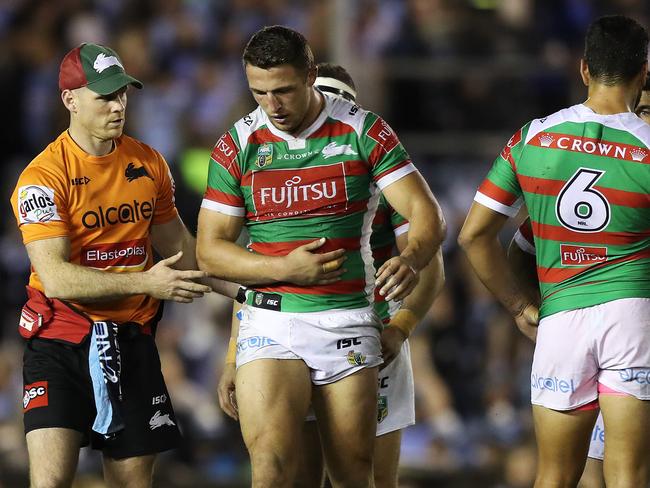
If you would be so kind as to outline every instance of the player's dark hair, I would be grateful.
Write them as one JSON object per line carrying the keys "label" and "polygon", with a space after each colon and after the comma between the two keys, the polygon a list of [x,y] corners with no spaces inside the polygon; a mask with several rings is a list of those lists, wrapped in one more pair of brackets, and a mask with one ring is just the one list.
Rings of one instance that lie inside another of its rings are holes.
{"label": "player's dark hair", "polygon": [[601,17],[592,23],[589,27],[586,35],[584,57],[591,77],[604,84],[611,85],[628,82],[641,71],[647,59],[648,47],[648,34],[642,26],[631,18],[619,15]]}
{"label": "player's dark hair", "polygon": [[356,87],[354,82],[351,76],[346,69],[339,65],[331,63],[323,63],[325,62],[317,64],[318,72],[318,77],[327,77],[336,79],[344,83],[349,86],[356,91]]}
{"label": "player's dark hair", "polygon": [[284,26],[275,25],[265,27],[254,34],[245,47],[243,57],[244,66],[250,65],[264,69],[269,69],[284,64],[288,64],[301,71],[305,72],[314,67],[314,57],[306,38],[300,33]]}

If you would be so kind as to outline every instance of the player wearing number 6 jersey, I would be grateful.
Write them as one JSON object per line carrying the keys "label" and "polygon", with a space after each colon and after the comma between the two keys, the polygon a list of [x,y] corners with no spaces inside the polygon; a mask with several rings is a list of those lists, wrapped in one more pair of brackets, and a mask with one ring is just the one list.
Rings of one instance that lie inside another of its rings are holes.
{"label": "player wearing number 6 jersey", "polygon": [[[583,407],[598,399],[608,433],[604,462],[605,478],[608,486],[647,486],[650,467],[647,455],[650,444],[650,385],[644,379],[650,371],[650,351],[646,345],[650,335],[650,230],[647,222],[650,205],[650,128],[632,112],[646,79],[648,34],[638,23],[624,16],[609,16],[594,21],[587,33],[581,75],[589,93],[585,102],[528,123],[511,138],[478,191],[459,239],[479,277],[515,317],[516,324],[527,336],[537,339],[531,377],[531,394],[540,462],[535,486],[575,486],[582,472],[597,411]],[[524,201],[532,222],[541,295],[540,321],[537,329],[537,308],[519,287],[496,236],[508,217],[513,216]],[[625,395],[599,395],[599,392],[614,390]]]}
{"label": "player wearing number 6 jersey", "polygon": [[[535,256],[536,252],[530,220],[526,219],[520,226],[513,238],[508,250],[508,260],[519,279],[521,285],[527,287],[530,291],[531,296],[539,296],[539,286],[536,269]],[[605,433],[602,415],[599,416],[592,432],[587,461],[580,483],[581,488],[604,488],[603,469],[604,445]],[[643,121],[650,125],[650,78],[647,78],[639,101],[636,107],[635,112]],[[615,391],[609,394],[617,394]]]}

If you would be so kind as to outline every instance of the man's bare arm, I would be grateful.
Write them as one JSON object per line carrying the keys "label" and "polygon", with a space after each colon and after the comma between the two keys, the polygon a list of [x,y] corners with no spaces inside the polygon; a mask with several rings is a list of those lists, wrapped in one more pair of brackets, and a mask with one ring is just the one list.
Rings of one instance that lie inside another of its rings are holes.
{"label": "man's bare arm", "polygon": [[[443,259],[441,246],[438,248],[433,257],[424,269],[421,270],[418,283],[413,290],[402,302],[401,309],[406,309],[411,311],[417,318],[419,323],[426,315],[444,286],[445,278]],[[406,244],[407,235],[398,236],[397,243],[398,249]],[[400,240],[404,243],[400,245]]]}
{"label": "man's bare arm", "polygon": [[476,202],[472,206],[457,240],[465,252],[473,268],[482,282],[514,317],[521,331],[530,338],[534,340],[536,334],[537,314],[537,308],[519,285],[518,281],[508,263],[505,252],[498,239],[498,234],[508,218]]}
{"label": "man's bare arm", "polygon": [[195,239],[184,224],[179,215],[165,223],[152,225],[150,233],[152,245],[157,252],[161,257],[166,258],[177,253],[179,251],[183,251],[183,257],[173,266],[178,269],[198,269],[195,252],[196,252],[196,243]]}
{"label": "man's bare arm", "polygon": [[421,270],[427,265],[445,238],[446,230],[446,224],[440,207],[424,179],[419,172],[414,172],[391,184],[382,191],[392,208],[409,221],[408,242],[406,247],[400,252],[400,256],[406,260],[414,269]]}
{"label": "man's bare arm", "polygon": [[205,277],[205,273],[200,271],[179,271],[171,268],[182,258],[181,252],[161,261],[145,272],[117,273],[102,271],[70,263],[70,241],[66,236],[29,242],[26,246],[30,260],[44,287],[45,295],[51,298],[58,298],[84,303],[101,302],[138,294],[145,294],[155,298],[172,300],[180,302],[189,302],[209,291],[207,286],[192,282],[192,280]]}
{"label": "man's bare arm", "polygon": [[507,258],[511,268],[527,295],[533,299],[535,303],[539,306],[540,301],[540,294],[539,283],[536,268],[536,263],[535,256],[525,251],[517,244],[513,238],[510,243],[507,254]]}
{"label": "man's bare arm", "polygon": [[[434,301],[441,291],[445,280],[442,252],[440,246],[430,262],[419,274],[419,281],[413,290],[403,301],[400,308],[392,318],[388,327],[384,329],[381,336],[382,348],[382,354],[384,359],[383,370],[397,355],[401,350],[403,342],[407,339],[420,321],[426,316]],[[407,234],[402,234],[395,240],[399,251],[406,247],[408,238]]]}
{"label": "man's bare arm", "polygon": [[345,249],[339,249],[319,254],[314,252],[326,244],[325,239],[316,239],[295,249],[285,256],[267,256],[250,252],[235,243],[241,230],[243,219],[202,208],[199,214],[197,241],[197,256],[199,267],[210,274],[223,279],[248,285],[288,282],[301,285],[314,284],[327,284],[336,282],[344,271],[340,268],[344,261]]}
{"label": "man's bare arm", "polygon": [[[197,270],[198,266],[196,258],[196,240],[184,224],[179,216],[164,224],[152,225],[151,232],[152,245],[161,256],[165,258],[175,254],[179,250],[183,251],[182,257],[174,266],[175,269],[187,270]],[[235,299],[240,285],[232,282],[221,280],[212,276],[207,276],[199,281],[202,283],[209,286],[213,291],[233,299]]]}
{"label": "man's bare arm", "polygon": [[241,308],[240,304],[233,302],[233,307],[231,321],[231,332],[228,349],[219,383],[217,389],[220,407],[226,414],[235,420],[238,420],[238,415],[235,388],[236,368],[236,349],[240,322],[237,313]]}
{"label": "man's bare arm", "polygon": [[411,292],[416,283],[416,273],[423,269],[430,261],[443,241],[446,233],[446,224],[440,207],[430,190],[426,182],[418,172],[414,172],[400,179],[386,187],[383,192],[390,205],[400,214],[409,221],[408,241],[406,247],[401,251],[399,256],[389,259],[377,272],[377,284],[380,288],[380,293],[384,295],[389,299],[402,299]]}

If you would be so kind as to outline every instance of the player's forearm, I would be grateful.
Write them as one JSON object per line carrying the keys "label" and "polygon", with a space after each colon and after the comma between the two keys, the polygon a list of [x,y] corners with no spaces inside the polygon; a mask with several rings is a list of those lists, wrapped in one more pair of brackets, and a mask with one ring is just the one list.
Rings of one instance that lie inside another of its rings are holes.
{"label": "player's forearm", "polygon": [[282,265],[282,257],[266,256],[250,252],[235,243],[222,239],[213,239],[209,250],[199,245],[197,249],[197,256],[199,268],[220,279],[240,283],[244,285],[251,285],[256,284],[260,285],[285,281],[285,271]]}
{"label": "player's forearm", "polygon": [[237,283],[232,282],[223,280],[213,277],[208,277],[199,281],[208,286],[215,292],[232,299],[236,299],[239,289],[241,285]]}
{"label": "player's forearm", "polygon": [[[175,227],[159,227],[152,234],[152,242],[156,250],[165,258],[175,254],[180,250],[184,252],[182,256],[173,266],[174,269],[185,270],[198,270],[198,265],[196,255],[196,239],[183,224],[179,222]],[[207,277],[196,281],[211,287],[210,288],[215,292],[235,300],[240,284],[222,280],[215,277]]]}
{"label": "player's forearm", "polygon": [[400,254],[412,267],[419,271],[425,268],[430,262],[432,258],[443,242],[446,232],[446,224],[439,207],[426,202],[426,204],[414,203],[409,221],[408,241],[406,247]]}
{"label": "player's forearm", "polygon": [[238,336],[240,321],[237,315],[237,313],[241,310],[242,306],[240,303],[234,302],[233,301],[233,305],[231,321],[231,331],[230,338],[236,340]]}
{"label": "player's forearm", "polygon": [[41,276],[41,280],[44,286],[46,297],[73,301],[81,303],[104,302],[139,294],[146,294],[148,290],[148,280],[145,272],[119,273],[114,273],[96,270],[68,262],[63,262],[48,270],[47,276]]}
{"label": "player's forearm", "polygon": [[461,235],[459,241],[467,256],[469,261],[479,278],[483,283],[513,316],[518,315],[531,301],[530,297],[518,286],[518,282],[509,265],[503,248],[495,236],[488,234],[475,236],[471,238]]}
{"label": "player's forearm", "polygon": [[507,255],[508,262],[518,280],[519,283],[530,297],[534,299],[538,306],[540,302],[540,294],[539,283],[536,268],[535,256],[532,255],[522,250],[513,239],[510,244]]}
{"label": "player's forearm", "polygon": [[196,239],[180,221],[171,223],[167,226],[163,225],[154,228],[151,235],[152,244],[160,256],[167,258],[181,251],[184,252],[182,256],[173,266],[174,269],[183,270],[194,270],[198,269],[196,257]]}
{"label": "player's forearm", "polygon": [[414,313],[419,322],[424,318],[442,289],[445,279],[442,252],[439,247],[433,257],[427,266],[421,270],[419,277],[419,281],[415,288],[403,301],[401,308],[409,310]]}
{"label": "player's forearm", "polygon": [[198,265],[196,257],[196,240],[186,229],[183,236],[183,238],[178,241],[178,247],[162,257],[166,258],[174,254],[180,250],[182,250],[183,254],[180,260],[172,266],[174,269],[185,270],[198,270]]}
{"label": "player's forearm", "polygon": [[235,365],[236,361],[237,345],[237,341],[239,329],[239,319],[237,315],[238,311],[241,309],[241,305],[237,302],[233,302],[232,316],[231,321],[231,332],[227,351],[226,355],[225,360],[226,365]]}

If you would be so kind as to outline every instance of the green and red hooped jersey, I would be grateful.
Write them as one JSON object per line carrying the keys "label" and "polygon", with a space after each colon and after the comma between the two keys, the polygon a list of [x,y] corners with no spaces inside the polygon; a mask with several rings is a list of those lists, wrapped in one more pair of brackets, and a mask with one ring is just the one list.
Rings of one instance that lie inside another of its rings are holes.
{"label": "green and red hooped jersey", "polygon": [[515,233],[514,238],[515,242],[521,250],[529,254],[534,255],[536,254],[534,239],[530,218],[528,218],[523,222],[522,222]]}
{"label": "green and red hooped jersey", "polygon": [[255,289],[281,295],[281,310],[289,312],[310,312],[331,309],[351,309],[364,307],[373,302],[374,284],[374,270],[370,242],[370,235],[380,191],[399,179],[417,170],[393,130],[378,116],[342,99],[325,95],[325,106],[313,124],[296,137],[276,129],[260,107],[240,120],[218,140],[211,155],[207,187],[202,208],[244,218],[250,237],[249,249],[256,253],[273,256],[286,255],[298,246],[322,237],[328,238],[321,252],[342,248],[347,249],[346,272],[340,281],[331,285],[302,286],[283,282]]}
{"label": "green and red hooped jersey", "polygon": [[542,301],[540,315],[545,316],[561,311],[586,307],[621,298],[650,296],[650,127],[632,113],[600,115],[581,104],[567,108],[547,117],[531,121],[511,137],[478,190],[475,201],[507,216],[514,216],[522,202],[526,204],[532,225]]}
{"label": "green and red hooped jersey", "polygon": [[[370,242],[374,263],[374,267],[378,270],[382,265],[396,253],[396,238],[409,231],[409,223],[406,219],[393,209],[382,194],[379,200],[377,210],[373,221]],[[385,297],[379,294],[379,289],[375,288],[374,297],[374,307],[379,316],[384,324],[387,324],[392,316],[399,307],[402,302],[386,301]]]}

